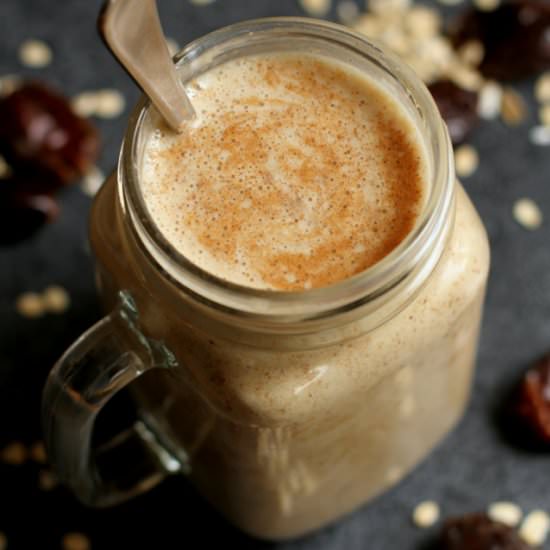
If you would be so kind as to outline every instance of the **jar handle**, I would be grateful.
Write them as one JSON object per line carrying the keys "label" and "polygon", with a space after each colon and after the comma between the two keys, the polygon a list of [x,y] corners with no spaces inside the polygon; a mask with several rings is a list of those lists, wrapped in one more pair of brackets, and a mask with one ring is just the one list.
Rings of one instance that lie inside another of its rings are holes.
{"label": "jar handle", "polygon": [[121,502],[154,486],[169,473],[189,472],[189,458],[182,449],[170,449],[143,419],[135,422],[132,427],[98,448],[92,444],[96,417],[109,400],[120,390],[149,370],[156,368],[172,368],[176,366],[175,358],[164,345],[145,337],[137,328],[137,310],[130,295],[124,291],[119,293],[119,303],[116,309],[85,332],[64,354],[50,372],[43,394],[42,411],[43,428],[48,456],[61,482],[69,486],[83,503],[94,506],[108,506]]}

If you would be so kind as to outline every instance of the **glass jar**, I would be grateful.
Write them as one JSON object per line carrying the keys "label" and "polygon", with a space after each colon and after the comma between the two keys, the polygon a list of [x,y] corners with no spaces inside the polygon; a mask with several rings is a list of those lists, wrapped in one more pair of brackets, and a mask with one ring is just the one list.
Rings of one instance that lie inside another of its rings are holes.
{"label": "glass jar", "polygon": [[[255,290],[228,283],[192,265],[165,240],[148,213],[140,190],[140,166],[145,142],[155,126],[155,114],[145,99],[132,114],[116,171],[95,199],[91,219],[91,240],[98,262],[98,287],[109,314],[73,345],[52,371],[45,391],[44,420],[48,449],[59,475],[83,501],[93,505],[112,504],[144,490],[168,473],[183,472],[224,515],[248,533],[265,538],[294,537],[333,521],[392,486],[424,458],[461,417],[468,398],[475,359],[489,260],[487,236],[476,212],[454,175],[452,149],[445,126],[427,89],[402,62],[352,31],[330,23],[298,18],[275,18],[241,23],[199,38],[175,57],[183,82],[225,61],[261,52],[308,52],[343,61],[360,69],[383,85],[408,111],[418,130],[428,157],[429,183],[426,202],[416,227],[394,251],[367,271],[328,287],[297,292]],[[93,423],[101,407],[120,389],[128,384],[139,416],[131,431],[99,449],[92,442]],[[140,444],[144,461],[118,470],[104,466],[113,447]]]}

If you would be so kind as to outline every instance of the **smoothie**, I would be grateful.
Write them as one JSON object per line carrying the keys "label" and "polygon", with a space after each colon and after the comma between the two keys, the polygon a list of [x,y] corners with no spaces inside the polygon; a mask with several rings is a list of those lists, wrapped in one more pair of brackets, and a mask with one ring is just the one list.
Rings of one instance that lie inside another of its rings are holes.
{"label": "smoothie", "polygon": [[[137,304],[141,331],[169,348],[180,366],[170,371],[153,371],[134,385],[134,396],[149,424],[174,448],[185,449],[191,460],[190,479],[213,505],[243,530],[266,539],[297,536],[335,520],[401,480],[460,419],[468,398],[476,351],[489,259],[486,234],[476,212],[461,186],[456,183],[452,209],[442,222],[448,230],[428,269],[408,274],[385,294],[398,304],[391,317],[367,330],[360,306],[335,319],[327,337],[327,324],[280,323],[273,329],[269,308],[252,318],[212,304],[188,286],[188,272],[176,261],[169,261],[134,228],[124,201],[126,186],[139,185],[149,216],[172,249],[217,279],[277,296],[328,290],[368,272],[395,251],[420,224],[432,183],[435,161],[427,153],[435,137],[413,119],[414,105],[364,72],[322,55],[283,52],[240,56],[203,71],[186,84],[198,116],[186,133],[174,135],[159,121],[148,126],[135,160],[137,179],[110,180],[97,197],[92,218],[92,242],[99,261],[100,290],[110,308],[120,288],[129,291]],[[423,277],[422,285],[409,296],[410,277]]]}

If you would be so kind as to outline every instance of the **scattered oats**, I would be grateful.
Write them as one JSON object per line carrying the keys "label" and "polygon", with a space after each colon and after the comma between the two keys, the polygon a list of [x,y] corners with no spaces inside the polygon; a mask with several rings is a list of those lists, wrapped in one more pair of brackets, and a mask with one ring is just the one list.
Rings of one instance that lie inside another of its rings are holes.
{"label": "scattered oats", "polygon": [[337,16],[340,22],[347,25],[351,25],[357,18],[359,14],[359,8],[356,3],[350,0],[341,0],[337,5],[336,12],[337,10]]}
{"label": "scattered oats", "polygon": [[0,97],[4,97],[11,94],[13,92],[21,85],[21,78],[15,75],[7,75],[0,78]]}
{"label": "scattered oats", "polygon": [[89,539],[86,535],[76,532],[72,532],[64,535],[62,539],[62,546],[63,550],[88,550],[92,547]]}
{"label": "scattered oats", "polygon": [[550,103],[549,103],[545,105],[544,105],[540,108],[539,115],[540,120],[543,125],[549,127],[550,127]]}
{"label": "scattered oats", "polygon": [[505,123],[511,126],[516,126],[523,122],[527,114],[527,108],[522,96],[510,87],[505,87],[502,94],[501,111],[501,117]]}
{"label": "scattered oats", "polygon": [[485,11],[492,11],[499,7],[500,3],[500,0],[473,0],[473,2],[475,6],[478,10]]}
{"label": "scattered oats", "polygon": [[457,147],[454,154],[455,160],[455,168],[457,176],[462,177],[469,177],[475,172],[479,164],[479,157],[475,148],[470,145],[462,145]]}
{"label": "scattered oats", "polygon": [[428,61],[434,65],[439,70],[448,68],[450,66],[453,56],[453,51],[452,46],[449,40],[442,36],[434,36],[423,43],[420,51],[427,55]]}
{"label": "scattered oats", "polygon": [[531,142],[535,145],[540,146],[546,146],[550,145],[550,126],[536,126],[530,129],[529,138]]}
{"label": "scattered oats", "polygon": [[402,477],[404,472],[402,468],[398,466],[392,466],[387,470],[386,475],[386,481],[389,483],[394,483],[398,481]]}
{"label": "scattered oats", "polygon": [[309,15],[313,17],[319,17],[327,15],[331,7],[331,0],[298,0],[303,10]]}
{"label": "scattered oats", "polygon": [[433,501],[424,501],[417,505],[414,510],[412,518],[415,525],[421,528],[428,528],[434,525],[438,521],[440,514],[440,510],[438,504]]}
{"label": "scattered oats", "polygon": [[48,470],[41,470],[38,475],[38,487],[43,491],[50,491],[57,487],[59,483],[57,478],[54,473]]}
{"label": "scattered oats", "polygon": [[44,310],[53,313],[63,313],[68,309],[70,302],[70,297],[66,290],[62,287],[55,285],[49,287],[42,293],[42,299]]}
{"label": "scattered oats", "polygon": [[170,55],[173,56],[180,51],[180,47],[177,41],[171,38],[167,37],[166,40],[167,45]]}
{"label": "scattered oats", "polygon": [[408,31],[412,36],[419,38],[425,38],[434,36],[439,33],[441,25],[441,19],[438,12],[425,6],[418,5],[413,7],[407,12],[405,24]]}
{"label": "scattered oats", "polygon": [[28,67],[35,68],[40,68],[45,67],[51,63],[53,56],[51,49],[44,41],[31,39],[24,42],[19,49],[19,58],[22,64]]}
{"label": "scattered oats", "polygon": [[122,94],[115,90],[106,89],[104,90],[84,92],[74,97],[71,103],[74,111],[81,116],[85,117],[96,116],[104,118],[115,118],[121,114],[125,107],[125,100]]}
{"label": "scattered oats", "polygon": [[527,198],[523,198],[516,201],[513,207],[513,214],[516,221],[525,228],[530,230],[534,230],[540,227],[543,220],[543,216],[541,211],[537,204],[531,199]]}
{"label": "scattered oats", "polygon": [[478,102],[477,111],[479,116],[484,119],[495,119],[499,114],[501,109],[502,89],[498,83],[491,81],[487,81],[483,86],[480,91]]}
{"label": "scattered oats", "polygon": [[38,463],[43,464],[47,462],[47,456],[44,443],[40,441],[33,444],[30,449],[30,455],[32,460]]}
{"label": "scattered oats", "polygon": [[396,16],[399,17],[398,13],[408,9],[411,4],[411,0],[366,0],[366,6],[369,11],[380,16],[392,18]]}
{"label": "scattered oats", "polygon": [[441,36],[435,36],[416,44],[416,47],[409,54],[405,56],[405,61],[411,65],[423,81],[427,82],[431,82],[438,79],[452,64],[453,60],[453,52],[449,41],[445,38]]}
{"label": "scattered oats", "polygon": [[418,56],[414,56],[406,59],[406,61],[409,65],[417,74],[420,79],[426,83],[431,83],[437,80],[438,76],[438,72],[435,64]]}
{"label": "scattered oats", "polygon": [[354,23],[352,28],[358,32],[362,33],[370,38],[378,38],[383,29],[381,24],[377,17],[373,15],[367,14],[365,15],[360,15],[358,19]]}
{"label": "scattered oats", "polygon": [[0,179],[9,177],[12,173],[11,168],[3,156],[0,155]]}
{"label": "scattered oats", "polygon": [[3,448],[0,454],[2,461],[7,464],[14,465],[20,465],[27,461],[28,456],[27,449],[21,442],[16,441],[9,444]]}
{"label": "scattered oats", "polygon": [[94,92],[83,92],[74,97],[71,102],[71,105],[74,112],[83,117],[89,117],[95,114],[98,104],[98,95]]}
{"label": "scattered oats", "polygon": [[400,413],[402,418],[410,418],[414,414],[416,407],[416,403],[412,395],[406,395],[400,404]]}
{"label": "scattered oats", "polygon": [[0,550],[6,550],[8,545],[7,536],[2,532],[0,532]]}
{"label": "scattered oats", "polygon": [[385,44],[389,48],[394,52],[400,55],[404,55],[409,51],[411,46],[410,42],[404,32],[403,32],[397,27],[395,28],[391,28],[383,32],[380,38]]}
{"label": "scattered oats", "polygon": [[470,40],[461,46],[458,50],[458,55],[461,60],[467,65],[476,67],[480,64],[484,57],[485,53],[484,47],[482,43],[478,40]]}
{"label": "scattered oats", "polygon": [[355,30],[381,42],[398,55],[413,69],[424,82],[428,84],[442,78],[448,78],[464,89],[478,91],[483,86],[484,80],[474,66],[483,58],[483,48],[479,42],[472,42],[464,48],[461,59],[455,51],[449,39],[441,34],[442,20],[438,11],[426,5],[414,4],[409,0],[366,0],[366,8],[368,13],[360,15],[351,23]]}
{"label": "scattered oats", "polygon": [[520,527],[519,532],[520,537],[528,544],[531,546],[541,546],[546,540],[550,527],[550,518],[546,512],[542,510],[534,510],[527,515]]}
{"label": "scattered oats", "polygon": [[454,63],[449,67],[448,76],[456,85],[470,91],[479,91],[483,85],[483,79],[477,70],[460,63]]}
{"label": "scattered oats", "polygon": [[547,72],[540,76],[537,80],[535,84],[535,96],[538,101],[542,103],[550,102],[550,72]]}
{"label": "scattered oats", "polygon": [[115,89],[105,89],[97,92],[97,101],[95,113],[97,117],[106,118],[114,118],[119,116],[124,111],[126,102],[122,93]]}
{"label": "scattered oats", "polygon": [[499,501],[490,505],[487,512],[488,516],[493,520],[504,524],[510,527],[516,527],[521,520],[523,514],[521,508],[517,505],[515,503],[503,501]]}
{"label": "scattered oats", "polygon": [[29,318],[38,318],[44,314],[45,310],[42,298],[39,294],[32,292],[24,292],[17,298],[15,306],[18,313],[23,316]]}
{"label": "scattered oats", "polygon": [[81,183],[80,187],[84,193],[90,196],[90,197],[94,197],[105,180],[105,176],[103,172],[97,166],[93,166],[84,176]]}
{"label": "scattered oats", "polygon": [[382,32],[383,28],[378,18],[370,14],[366,14],[360,16],[353,26],[354,30],[364,34],[371,38],[377,38],[380,34]]}
{"label": "scattered oats", "polygon": [[216,0],[190,0],[191,3],[197,6],[204,6],[212,3]]}

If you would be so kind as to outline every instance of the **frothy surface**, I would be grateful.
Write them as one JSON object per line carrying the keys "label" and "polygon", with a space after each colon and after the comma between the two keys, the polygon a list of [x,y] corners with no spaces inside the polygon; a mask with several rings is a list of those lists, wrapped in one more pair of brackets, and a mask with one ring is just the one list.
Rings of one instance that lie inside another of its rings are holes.
{"label": "frothy surface", "polygon": [[142,170],[144,201],[159,228],[176,249],[199,267],[231,282],[255,288],[291,290],[320,287],[340,281],[369,268],[393,250],[413,228],[422,205],[425,186],[425,158],[411,121],[394,99],[369,80],[333,62],[302,54],[278,54],[249,57],[229,62],[203,75],[187,87],[199,118],[190,130],[179,136],[159,127],[147,145]]}

